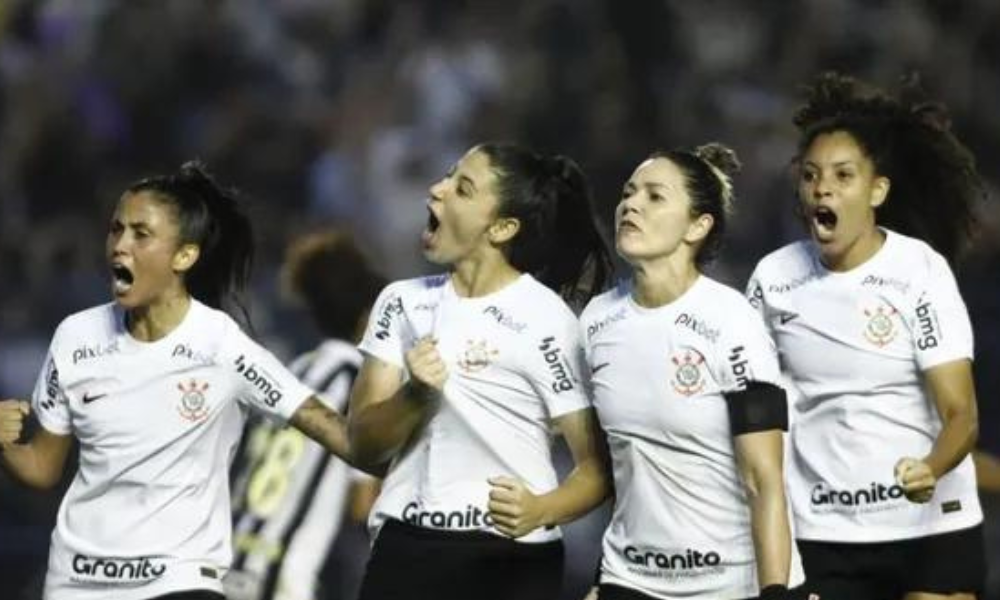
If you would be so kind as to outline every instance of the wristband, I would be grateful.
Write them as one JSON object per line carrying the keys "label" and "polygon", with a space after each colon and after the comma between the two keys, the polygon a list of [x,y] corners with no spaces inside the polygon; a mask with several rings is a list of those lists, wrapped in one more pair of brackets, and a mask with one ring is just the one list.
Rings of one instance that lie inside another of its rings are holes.
{"label": "wristband", "polygon": [[791,595],[787,586],[780,584],[772,584],[761,589],[758,599],[761,600],[790,600]]}

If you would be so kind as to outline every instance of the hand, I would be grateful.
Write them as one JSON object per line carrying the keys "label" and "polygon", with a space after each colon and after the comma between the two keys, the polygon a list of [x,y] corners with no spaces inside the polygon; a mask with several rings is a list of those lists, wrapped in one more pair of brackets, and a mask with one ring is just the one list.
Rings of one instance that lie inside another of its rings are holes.
{"label": "hand", "polygon": [[406,353],[405,360],[412,381],[418,388],[425,388],[420,391],[441,393],[448,377],[447,368],[437,349],[437,340],[430,337],[423,337]]}
{"label": "hand", "polygon": [[0,401],[0,444],[4,445],[14,443],[21,437],[24,427],[25,418],[30,414],[31,409],[29,403],[25,401],[12,399]]}
{"label": "hand", "polygon": [[592,586],[586,595],[582,600],[599,600],[599,589],[597,585]]}
{"label": "hand", "polygon": [[501,532],[513,538],[521,537],[542,525],[542,503],[538,496],[529,491],[526,485],[521,481],[511,477],[499,476],[490,478],[488,482],[491,486],[488,508],[494,527]]}
{"label": "hand", "polygon": [[907,499],[916,503],[925,503],[930,501],[934,493],[937,480],[928,464],[921,460],[909,457],[904,457],[897,462],[895,468],[895,477],[898,484],[902,487]]}

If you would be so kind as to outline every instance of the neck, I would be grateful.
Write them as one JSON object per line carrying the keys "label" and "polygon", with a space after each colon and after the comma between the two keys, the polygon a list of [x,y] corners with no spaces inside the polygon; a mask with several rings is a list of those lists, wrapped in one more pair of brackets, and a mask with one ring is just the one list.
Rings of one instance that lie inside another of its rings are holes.
{"label": "neck", "polygon": [[141,341],[151,342],[163,338],[175,329],[183,320],[186,315],[191,303],[190,295],[182,294],[174,297],[162,299],[156,303],[143,307],[131,309],[127,312],[126,321],[130,334],[135,338]]}
{"label": "neck", "polygon": [[510,265],[501,255],[466,260],[455,264],[452,272],[451,281],[457,295],[461,297],[476,297],[488,295],[501,289],[514,281],[520,276],[521,272]]}
{"label": "neck", "polygon": [[648,308],[654,308],[668,304],[676,300],[692,287],[701,274],[695,264],[689,260],[679,260],[676,254],[651,261],[643,261],[633,264],[634,285],[633,298],[641,306]]}
{"label": "neck", "polygon": [[856,268],[870,259],[879,251],[884,243],[886,235],[882,230],[875,226],[856,239],[843,252],[836,254],[822,254],[822,263],[831,271],[844,272]]}

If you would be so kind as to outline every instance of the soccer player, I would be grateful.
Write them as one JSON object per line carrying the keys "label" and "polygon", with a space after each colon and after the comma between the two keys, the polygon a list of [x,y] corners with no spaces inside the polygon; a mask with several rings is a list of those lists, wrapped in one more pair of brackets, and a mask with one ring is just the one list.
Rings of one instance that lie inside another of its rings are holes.
{"label": "soccer player", "polygon": [[971,155],[952,133],[944,106],[924,102],[912,81],[896,94],[865,86],[852,78],[827,73],[809,88],[807,101],[794,117],[801,134],[797,159],[799,207],[810,237],[775,251],[759,262],[747,288],[750,301],[758,309],[777,344],[783,369],[800,392],[793,407],[789,488],[806,576],[822,598],[885,599],[974,598],[985,582],[982,518],[970,452],[977,438],[977,412],[972,370],[973,338],[969,317],[948,262],[958,258],[971,226],[973,204],[984,193]]}
{"label": "soccer player", "polygon": [[[45,489],[58,482],[74,438],[80,451],[78,471],[60,506],[49,555],[44,594],[48,600],[137,600],[165,596],[174,599],[222,598],[222,577],[230,562],[231,516],[227,469],[243,428],[245,410],[252,409],[292,424],[339,456],[349,455],[345,423],[267,351],[251,340],[223,309],[239,307],[239,293],[249,274],[252,252],[251,226],[232,192],[219,186],[198,164],[187,163],[177,173],[141,180],[125,190],[111,218],[106,251],[114,301],[69,316],[57,328],[30,404],[17,400],[0,401],[2,465],[28,486]],[[29,410],[42,426],[27,443],[13,443]]]}
{"label": "soccer player", "polygon": [[[330,553],[343,524],[355,515],[366,515],[377,492],[377,480],[352,468],[298,431],[258,416],[248,427],[247,435],[234,462],[233,492],[234,524],[234,559],[224,581],[228,600],[311,600],[337,593],[345,574],[329,567]],[[345,413],[349,392],[362,363],[356,345],[367,321],[368,311],[386,281],[374,271],[347,231],[326,230],[299,237],[287,249],[282,271],[283,286],[293,298],[299,300],[325,338],[319,346],[294,360],[289,368],[335,411]]]}
{"label": "soccer player", "polygon": [[794,597],[788,588],[802,583],[801,567],[790,530],[783,475],[783,433],[787,428],[787,408],[774,346],[742,294],[703,275],[703,268],[719,250],[733,198],[731,176],[739,167],[735,153],[720,144],[709,144],[696,149],[656,152],[638,166],[625,185],[615,215],[616,252],[631,266],[632,278],[592,300],[581,317],[594,392],[594,404],[606,434],[613,464],[615,505],[604,539],[598,596],[602,600],[784,598]]}
{"label": "soccer player", "polygon": [[[588,298],[610,269],[606,250],[595,228],[586,183],[578,167],[568,158],[543,156],[513,144],[483,144],[470,149],[430,191],[427,226],[421,237],[425,257],[449,269],[446,274],[390,283],[377,301],[360,347],[366,356],[352,395],[350,417],[351,442],[361,463],[392,462],[369,521],[375,541],[360,595],[361,599],[551,599],[559,596],[563,555],[558,525],[582,515],[601,502],[607,491],[599,434],[586,391],[586,374],[578,320],[559,295]],[[576,464],[560,485],[550,460],[550,433],[554,426],[565,438]]]}

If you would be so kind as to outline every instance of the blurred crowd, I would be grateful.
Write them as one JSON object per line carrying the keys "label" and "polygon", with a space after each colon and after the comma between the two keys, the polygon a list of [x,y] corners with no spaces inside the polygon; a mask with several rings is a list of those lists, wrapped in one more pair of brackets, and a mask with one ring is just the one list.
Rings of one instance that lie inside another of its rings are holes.
{"label": "blurred crowd", "polygon": [[[916,70],[930,93],[950,106],[954,128],[976,155],[995,198],[1000,167],[1000,4],[992,0],[823,0],[738,2],[722,0],[543,0],[395,2],[384,0],[0,0],[0,396],[29,394],[53,328],[65,315],[109,298],[102,248],[109,210],[127,183],[198,157],[223,181],[236,184],[249,198],[260,241],[251,312],[259,334],[284,357],[309,347],[318,338],[281,300],[276,274],[282,248],[291,236],[325,222],[352,227],[390,279],[427,272],[416,251],[427,189],[470,144],[485,139],[514,139],[574,157],[589,175],[601,213],[608,216],[631,166],[655,148],[691,145],[715,138],[736,148],[745,165],[737,185],[738,212],[715,275],[741,288],[755,260],[798,234],[788,167],[796,141],[791,121],[799,86],[823,70],[836,69],[887,85]],[[982,446],[1000,452],[1000,210],[994,200],[982,206],[980,235],[958,275],[976,330]],[[17,491],[0,475],[0,560],[43,557],[56,498]],[[1000,514],[995,503],[986,505],[995,523]]]}

